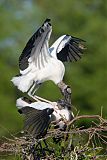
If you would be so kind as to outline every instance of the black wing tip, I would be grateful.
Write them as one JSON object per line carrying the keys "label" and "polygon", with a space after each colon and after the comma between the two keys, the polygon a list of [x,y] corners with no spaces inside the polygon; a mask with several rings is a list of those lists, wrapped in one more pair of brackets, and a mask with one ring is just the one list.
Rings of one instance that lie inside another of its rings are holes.
{"label": "black wing tip", "polygon": [[65,35],[68,37],[72,37],[70,38],[79,42],[85,42],[87,41],[80,38],[78,38],[74,36],[67,34]]}
{"label": "black wing tip", "polygon": [[51,19],[47,18],[46,19],[43,24],[42,26],[44,26],[45,23],[49,23],[47,24],[51,26],[51,25],[50,21],[51,23]]}
{"label": "black wing tip", "polygon": [[[35,41],[36,41],[38,37],[42,37],[40,36],[44,34],[42,33],[46,31],[44,30],[47,30],[48,27],[48,30],[51,30],[52,27],[51,26],[50,20],[51,21],[49,18],[46,18],[46,20],[44,22],[32,36],[28,41],[22,52],[22,53],[19,58],[19,69],[23,71],[29,67],[29,59],[34,53],[33,48],[35,48],[36,44],[35,46]],[[38,41],[37,43],[39,43]]]}
{"label": "black wing tip", "polygon": [[46,18],[46,21],[45,19],[44,23],[49,22],[52,20],[50,18]]}
{"label": "black wing tip", "polygon": [[87,49],[87,47],[86,47],[82,44],[80,42],[79,47],[80,50],[81,48],[81,55],[83,52],[82,51]]}
{"label": "black wing tip", "polygon": [[72,36],[71,37],[71,38],[69,42],[69,46],[70,44],[69,48],[71,51],[71,53],[69,55],[69,59],[71,59],[71,61],[79,61],[77,60],[81,59],[81,57],[83,53],[84,50],[87,49],[84,44],[84,42],[87,42],[85,40]]}
{"label": "black wing tip", "polygon": [[86,42],[86,41],[80,38],[74,37],[76,36],[71,36],[72,39],[79,42]]}
{"label": "black wing tip", "polygon": [[86,41],[80,38],[79,38],[72,36],[71,35],[71,40],[70,41],[72,44],[77,43],[78,49],[80,49],[80,53],[82,54],[82,51],[87,49],[84,45],[84,44]]}
{"label": "black wing tip", "polygon": [[71,37],[71,35],[67,34],[66,35],[66,36]]}

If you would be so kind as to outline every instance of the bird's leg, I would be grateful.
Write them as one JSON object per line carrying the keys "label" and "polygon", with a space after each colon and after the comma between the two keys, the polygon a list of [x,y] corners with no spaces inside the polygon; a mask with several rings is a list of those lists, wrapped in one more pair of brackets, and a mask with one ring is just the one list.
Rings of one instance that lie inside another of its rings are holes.
{"label": "bird's leg", "polygon": [[55,103],[48,100],[43,98],[36,95],[33,95],[33,99],[39,99],[37,100],[41,101],[52,104],[53,106],[54,104]]}
{"label": "bird's leg", "polygon": [[34,89],[36,85],[36,83],[33,83],[33,84],[28,92],[28,94],[30,97],[38,102],[39,100],[39,99],[33,96],[32,93],[33,92],[34,94]]}
{"label": "bird's leg", "polygon": [[42,83],[35,83],[34,81],[35,85],[32,91],[32,95],[34,96],[36,91],[38,90],[41,84]]}
{"label": "bird's leg", "polygon": [[28,92],[28,95],[32,98],[37,101],[41,101],[52,104],[54,106],[57,104],[54,102],[52,102],[48,100],[43,98],[36,95],[35,94],[35,93],[39,87],[40,85],[40,83],[36,84],[35,81]]}
{"label": "bird's leg", "polygon": [[56,102],[53,102],[43,98],[36,95],[31,97],[34,99],[38,99],[38,101],[42,101],[50,104],[53,105],[54,108],[57,104]]}
{"label": "bird's leg", "polygon": [[70,105],[71,103],[71,88],[62,81],[59,83],[58,84],[59,89],[60,87],[61,92],[63,95],[65,99],[65,101],[69,103]]}

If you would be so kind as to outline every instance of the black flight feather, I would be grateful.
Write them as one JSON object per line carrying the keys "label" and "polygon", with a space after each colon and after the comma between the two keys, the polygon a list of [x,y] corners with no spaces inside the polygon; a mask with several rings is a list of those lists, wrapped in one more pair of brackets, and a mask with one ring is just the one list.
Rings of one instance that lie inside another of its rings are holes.
{"label": "black flight feather", "polygon": [[22,52],[22,53],[19,58],[19,66],[20,70],[24,71],[22,70],[24,70],[28,67],[29,63],[28,61],[31,55],[33,55],[35,51],[35,45],[37,47],[39,43],[40,42],[41,42],[43,32],[45,32],[44,28],[44,24],[47,23],[48,23],[49,26],[51,26],[50,22],[49,24],[50,20],[51,19],[46,19],[43,24],[33,35],[28,41],[25,47]]}
{"label": "black flight feather", "polygon": [[81,43],[85,42],[84,40],[68,35],[66,35],[62,41],[66,40],[68,37],[68,42],[66,42],[64,48],[62,48],[62,50],[58,53],[57,54],[57,58],[63,62],[70,61],[76,61],[80,59],[84,49],[85,49],[84,45]]}
{"label": "black flight feather", "polygon": [[44,131],[45,133],[50,123],[50,116],[53,112],[54,110],[49,108],[42,110],[37,110],[31,107],[26,107],[28,106],[21,108],[20,111],[23,112],[21,113],[25,115],[24,130],[28,132],[30,134],[36,138],[40,136],[44,135]]}

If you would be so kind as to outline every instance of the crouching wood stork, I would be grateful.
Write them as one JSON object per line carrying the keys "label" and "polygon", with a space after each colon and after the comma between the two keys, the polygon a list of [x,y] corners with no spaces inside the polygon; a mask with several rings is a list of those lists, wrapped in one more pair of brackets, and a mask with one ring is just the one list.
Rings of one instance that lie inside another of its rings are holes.
{"label": "crouching wood stork", "polygon": [[40,102],[42,101],[37,102],[33,102],[27,98],[26,97],[22,97],[22,98],[17,99],[16,104],[19,113],[25,115],[25,117],[24,130],[28,132],[31,135],[36,138],[38,138],[45,135],[47,131],[49,124],[52,122],[56,123],[60,130],[65,130],[67,122],[69,122],[74,116],[72,112],[71,111],[71,105],[67,104],[64,100],[60,100],[57,102],[53,102],[57,105],[53,106],[52,104],[45,102]]}
{"label": "crouching wood stork", "polygon": [[36,101],[41,100],[46,102],[51,103],[51,102],[35,95],[36,91],[43,82],[49,80],[53,81],[60,89],[66,101],[70,101],[71,97],[71,91],[70,87],[63,82],[64,72],[65,74],[65,68],[63,62],[69,62],[76,61],[80,59],[83,51],[85,48],[83,44],[84,40],[68,35],[64,35],[57,39],[53,45],[49,48],[49,44],[48,44],[52,30],[52,27],[50,23],[50,19],[46,19],[43,24],[34,34],[29,40],[26,45],[20,57],[19,58],[19,64],[20,74],[17,76],[13,77],[11,81],[13,82],[16,87],[23,92],[27,92],[29,96],[36,100]]}

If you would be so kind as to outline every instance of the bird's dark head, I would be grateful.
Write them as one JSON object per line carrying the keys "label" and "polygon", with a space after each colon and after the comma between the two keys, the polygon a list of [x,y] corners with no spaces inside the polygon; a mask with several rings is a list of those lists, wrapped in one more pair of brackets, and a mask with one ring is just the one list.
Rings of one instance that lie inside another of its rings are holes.
{"label": "bird's dark head", "polygon": [[68,108],[66,109],[71,110],[71,104],[70,104],[66,101],[63,99],[61,99],[57,101],[59,108],[59,109],[63,109]]}
{"label": "bird's dark head", "polygon": [[[74,115],[72,111],[72,105],[67,102],[63,99],[61,99],[57,101],[59,109],[62,110],[63,109],[68,110],[69,114],[69,121],[73,119],[74,117]],[[65,126],[64,125],[64,127],[65,127]]]}

